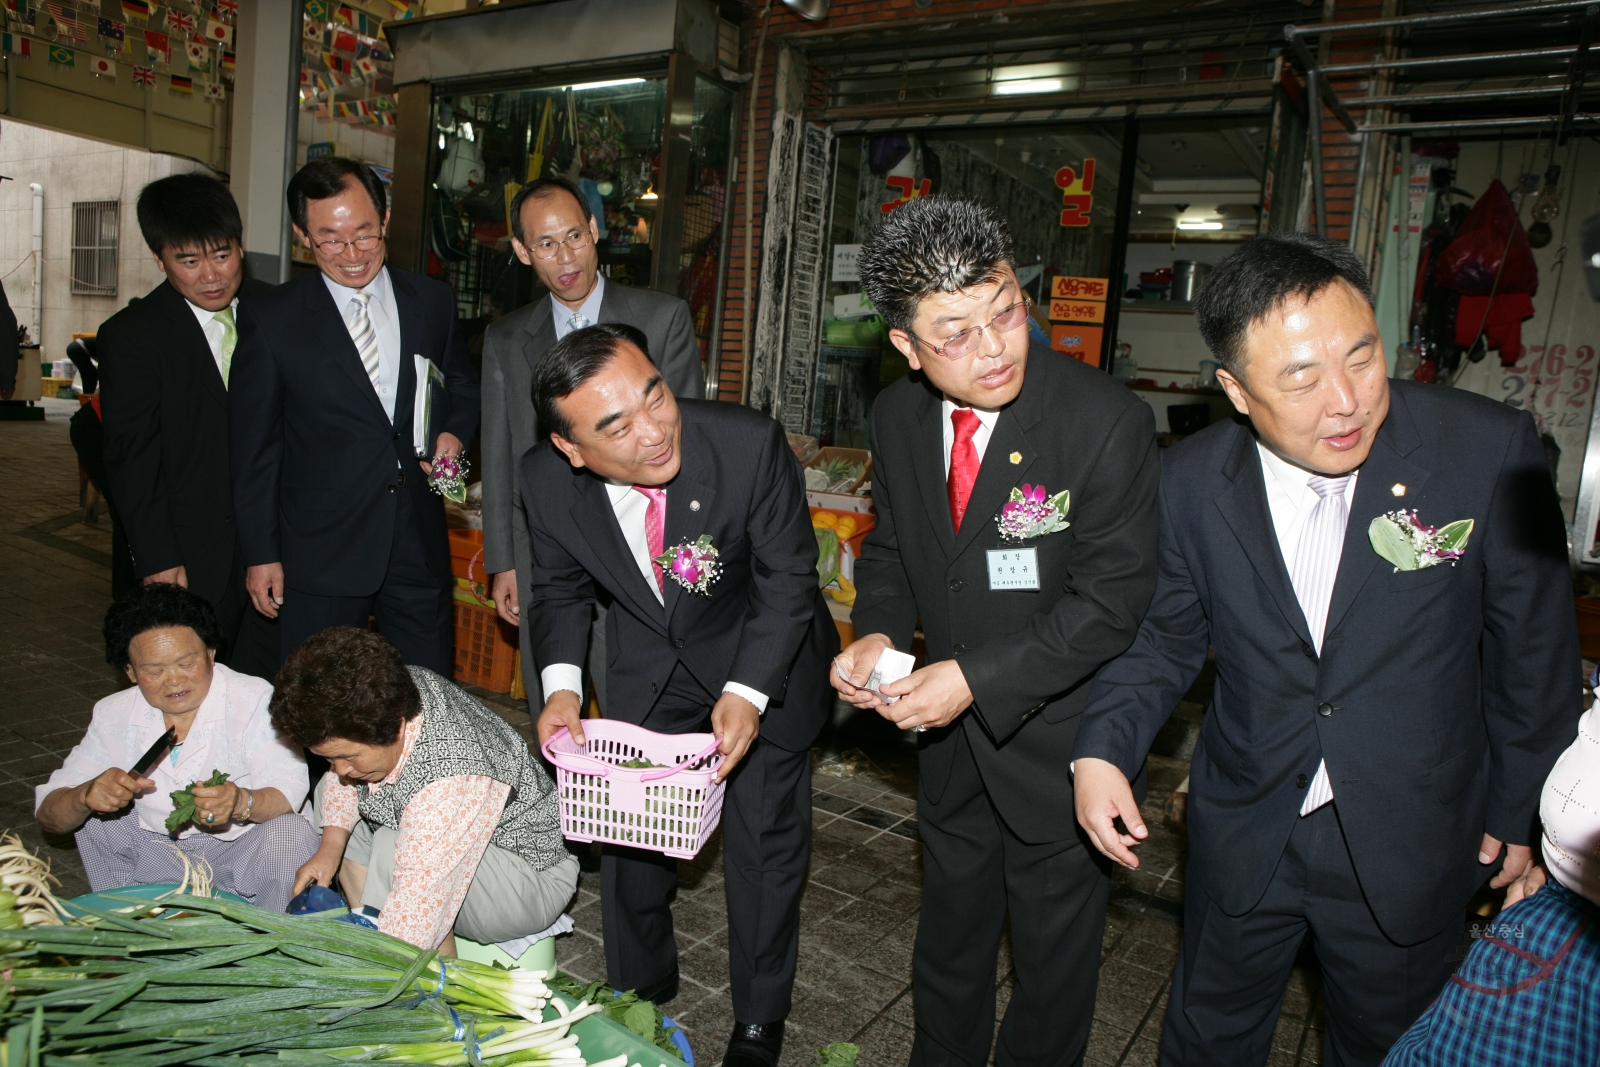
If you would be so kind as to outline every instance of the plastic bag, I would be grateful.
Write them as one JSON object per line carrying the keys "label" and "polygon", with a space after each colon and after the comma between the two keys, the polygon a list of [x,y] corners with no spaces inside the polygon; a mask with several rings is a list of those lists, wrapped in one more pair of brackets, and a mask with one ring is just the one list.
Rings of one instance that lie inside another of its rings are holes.
{"label": "plastic bag", "polygon": [[1434,276],[1435,283],[1468,295],[1531,293],[1537,289],[1538,275],[1530,244],[1506,189],[1499,180],[1494,180],[1472,207],[1457,236],[1438,259]]}

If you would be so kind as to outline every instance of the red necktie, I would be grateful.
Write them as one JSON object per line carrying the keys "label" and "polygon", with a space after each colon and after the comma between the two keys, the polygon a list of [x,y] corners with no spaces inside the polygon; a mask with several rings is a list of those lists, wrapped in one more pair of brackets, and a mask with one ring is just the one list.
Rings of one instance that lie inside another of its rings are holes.
{"label": "red necktie", "polygon": [[978,416],[970,409],[956,408],[951,414],[954,437],[950,458],[947,485],[949,502],[954,530],[959,531],[981,463],[973,442],[973,437],[980,424]]}
{"label": "red necktie", "polygon": [[664,592],[664,572],[660,564],[653,561],[664,552],[664,506],[666,491],[660,488],[634,485],[634,489],[644,495],[649,500],[645,521],[645,532],[648,551],[652,560],[656,581],[660,589]]}

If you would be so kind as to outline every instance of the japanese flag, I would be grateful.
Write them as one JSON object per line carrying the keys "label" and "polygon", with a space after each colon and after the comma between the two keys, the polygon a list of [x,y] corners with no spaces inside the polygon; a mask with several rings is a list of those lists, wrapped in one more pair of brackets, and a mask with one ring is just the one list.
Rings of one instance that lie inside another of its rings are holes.
{"label": "japanese flag", "polygon": [[208,20],[205,27],[205,36],[208,40],[226,45],[232,44],[232,27],[222,21]]}
{"label": "japanese flag", "polygon": [[90,59],[89,68],[94,75],[115,78],[116,74],[116,63],[105,57],[95,56]]}

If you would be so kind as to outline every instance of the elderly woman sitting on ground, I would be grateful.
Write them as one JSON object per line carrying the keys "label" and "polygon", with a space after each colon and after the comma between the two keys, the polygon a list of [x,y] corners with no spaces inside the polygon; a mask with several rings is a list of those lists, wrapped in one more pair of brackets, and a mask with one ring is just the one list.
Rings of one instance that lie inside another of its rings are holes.
{"label": "elderly woman sitting on ground", "polygon": [[512,727],[456,686],[422,667],[406,667],[395,647],[373,632],[341,626],[313,635],[291,654],[280,673],[270,709],[277,729],[329,761],[332,768],[317,788],[323,844],[295,877],[296,893],[310,884],[330,885],[335,874],[352,910],[372,918],[379,929],[425,949],[455,953],[454,933],[481,943],[510,943],[543,932],[558,920],[577,887],[578,861],[564,848],[553,782]]}
{"label": "elderly woman sitting on ground", "polygon": [[[295,871],[317,848],[318,838],[307,819],[295,813],[308,792],[307,768],[298,748],[285,744],[273,729],[268,709],[272,685],[215,663],[220,631],[210,604],[178,584],[141,585],[110,608],[103,623],[109,663],[127,674],[134,686],[97,702],[86,736],[36,794],[36,817],[47,832],[74,833],[91,888],[97,891],[139,884],[181,882],[186,858],[206,860],[214,870],[213,885],[280,912],[286,907]],[[194,820],[169,834],[166,824],[175,807],[170,793],[193,786]],[[137,762],[170,728],[176,740],[141,776],[130,773]],[[216,770],[228,775],[223,785],[201,786]]]}

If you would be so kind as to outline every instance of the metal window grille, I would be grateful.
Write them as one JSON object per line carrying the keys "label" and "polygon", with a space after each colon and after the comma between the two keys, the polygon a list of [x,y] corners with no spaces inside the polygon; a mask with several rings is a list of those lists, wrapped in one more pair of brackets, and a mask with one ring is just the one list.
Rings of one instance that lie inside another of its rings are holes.
{"label": "metal window grille", "polygon": [[74,202],[73,209],[71,292],[75,295],[115,296],[117,292],[118,250],[120,227],[120,202],[115,200]]}

